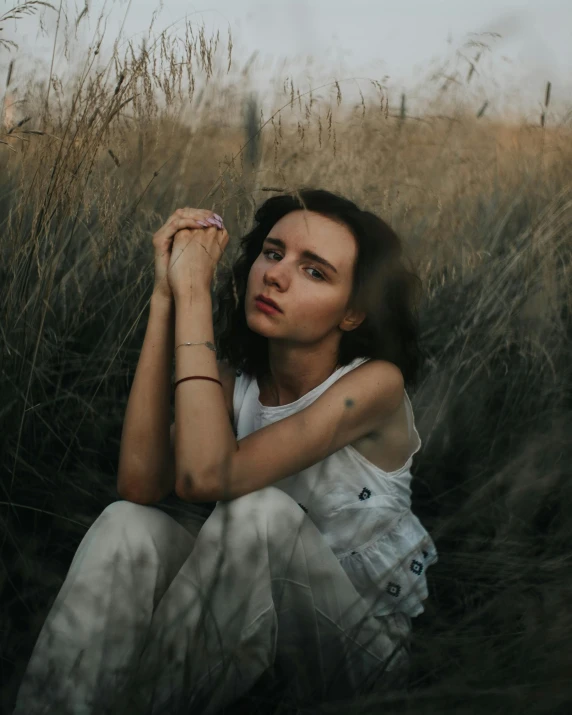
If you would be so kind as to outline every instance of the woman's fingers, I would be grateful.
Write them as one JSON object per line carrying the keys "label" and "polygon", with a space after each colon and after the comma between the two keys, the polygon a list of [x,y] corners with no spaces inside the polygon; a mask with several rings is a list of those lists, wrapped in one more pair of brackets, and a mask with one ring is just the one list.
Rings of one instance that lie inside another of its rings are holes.
{"label": "woman's fingers", "polygon": [[185,229],[199,229],[203,228],[214,227],[220,230],[224,230],[223,222],[221,217],[211,211],[205,209],[181,208],[176,210],[166,223],[153,235],[153,243],[156,248],[162,251],[168,250],[175,235],[179,231]]}
{"label": "woman's fingers", "polygon": [[[229,241],[229,235],[225,228],[220,229],[214,225],[208,227],[217,229],[209,236],[207,232],[205,238],[198,241],[210,255],[213,251],[215,256],[220,257],[217,251],[217,247],[222,255]],[[181,218],[181,228],[178,229],[174,237],[173,244],[173,252],[183,251],[188,244],[196,238],[203,234],[203,229],[200,227],[201,234],[197,235],[193,233],[198,229],[194,226],[184,226],[185,220]]]}
{"label": "woman's fingers", "polygon": [[199,220],[191,218],[182,218],[179,216],[175,215],[154,235],[153,239],[154,243],[162,244],[165,240],[171,240],[178,231],[184,228],[195,229],[200,229],[205,227]]}
{"label": "woman's fingers", "polygon": [[229,235],[225,228],[221,230],[217,230],[215,237],[218,248],[220,252],[216,257],[217,263],[223,255],[229,240]]}
{"label": "woman's fingers", "polygon": [[216,228],[222,230],[222,226],[217,222],[202,221],[190,218],[178,218],[173,221],[174,228],[173,235],[179,231],[186,229],[193,230],[191,229],[210,228]]}
{"label": "woman's fingers", "polygon": [[177,229],[175,227],[175,222],[178,221],[178,217],[174,214],[161,228],[157,230],[153,237],[153,243],[157,245],[161,245],[167,239],[172,238]]}
{"label": "woman's fingers", "polygon": [[185,207],[176,210],[175,215],[181,218],[189,217],[204,221],[210,221],[211,219],[222,225],[223,221],[222,217],[212,211]]}
{"label": "woman's fingers", "polygon": [[175,212],[178,217],[183,218],[189,217],[198,220],[203,226],[203,221],[205,226],[214,225],[222,229],[223,227],[223,219],[217,214],[208,210],[202,210],[191,208],[181,208]]}

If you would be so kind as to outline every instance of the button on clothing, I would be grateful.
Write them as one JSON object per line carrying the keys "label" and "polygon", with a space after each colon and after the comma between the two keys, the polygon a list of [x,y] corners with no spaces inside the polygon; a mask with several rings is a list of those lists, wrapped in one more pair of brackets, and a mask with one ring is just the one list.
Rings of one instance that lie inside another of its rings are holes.
{"label": "button on clothing", "polygon": [[[405,404],[409,431],[410,453],[405,463],[397,470],[386,472],[370,462],[349,444],[318,463],[273,485],[290,495],[315,524],[351,581],[374,615],[381,616],[400,611],[414,618],[424,611],[423,602],[428,597],[426,569],[438,560],[437,550],[431,537],[411,510],[411,468],[413,457],[422,447],[409,397],[405,391]],[[257,378],[237,370],[234,392],[234,420],[237,439],[242,439],[252,432],[306,408],[342,376],[366,362],[370,358],[357,358],[348,365],[340,367],[323,382],[294,402],[279,406],[265,406],[260,403]]]}

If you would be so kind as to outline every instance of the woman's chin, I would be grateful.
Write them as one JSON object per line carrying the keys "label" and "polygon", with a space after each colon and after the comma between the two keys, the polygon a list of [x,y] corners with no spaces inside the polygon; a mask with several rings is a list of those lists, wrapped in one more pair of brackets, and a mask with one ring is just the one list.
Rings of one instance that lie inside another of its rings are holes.
{"label": "woman's chin", "polygon": [[249,313],[246,314],[246,321],[247,325],[251,331],[260,335],[264,337],[268,337],[268,323],[263,320],[265,316],[257,310],[257,314]]}
{"label": "woman's chin", "polygon": [[[257,309],[254,310],[246,312],[246,322],[249,328],[254,332],[264,337],[280,337],[276,335],[276,327],[274,327],[274,318]],[[280,326],[283,328],[286,326]]]}

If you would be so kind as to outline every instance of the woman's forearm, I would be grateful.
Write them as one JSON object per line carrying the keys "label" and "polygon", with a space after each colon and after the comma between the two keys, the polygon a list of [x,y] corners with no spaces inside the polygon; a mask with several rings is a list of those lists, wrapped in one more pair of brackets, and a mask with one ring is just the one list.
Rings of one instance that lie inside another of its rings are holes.
{"label": "woman's forearm", "polygon": [[[212,490],[208,483],[224,474],[228,460],[237,448],[237,443],[229,418],[223,390],[218,384],[204,380],[185,381],[177,387],[175,399],[175,438],[176,492],[181,499],[189,501],[203,501],[204,493],[210,494]],[[176,344],[180,345],[186,342],[214,342],[212,303],[209,290],[196,287],[193,293],[176,297]],[[182,346],[176,351],[175,366],[177,380],[190,376],[205,376],[221,380],[216,355],[204,345]]]}
{"label": "woman's forearm", "polygon": [[170,409],[171,377],[174,347],[175,313],[174,301],[155,294],[151,298],[148,325],[127,404],[121,440],[118,471],[117,492],[124,498],[143,503],[156,502],[174,491],[175,485],[170,453]]}

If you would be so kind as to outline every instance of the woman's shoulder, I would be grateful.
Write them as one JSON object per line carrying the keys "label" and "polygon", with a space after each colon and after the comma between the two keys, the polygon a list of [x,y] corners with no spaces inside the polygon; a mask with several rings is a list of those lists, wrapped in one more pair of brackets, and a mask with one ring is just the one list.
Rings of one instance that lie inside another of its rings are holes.
{"label": "woman's shoulder", "polygon": [[373,385],[383,385],[390,392],[395,403],[395,410],[401,403],[403,398],[404,384],[402,372],[394,363],[385,360],[366,358],[359,358],[338,369],[335,382],[339,381],[345,386],[354,385],[369,391]]}

